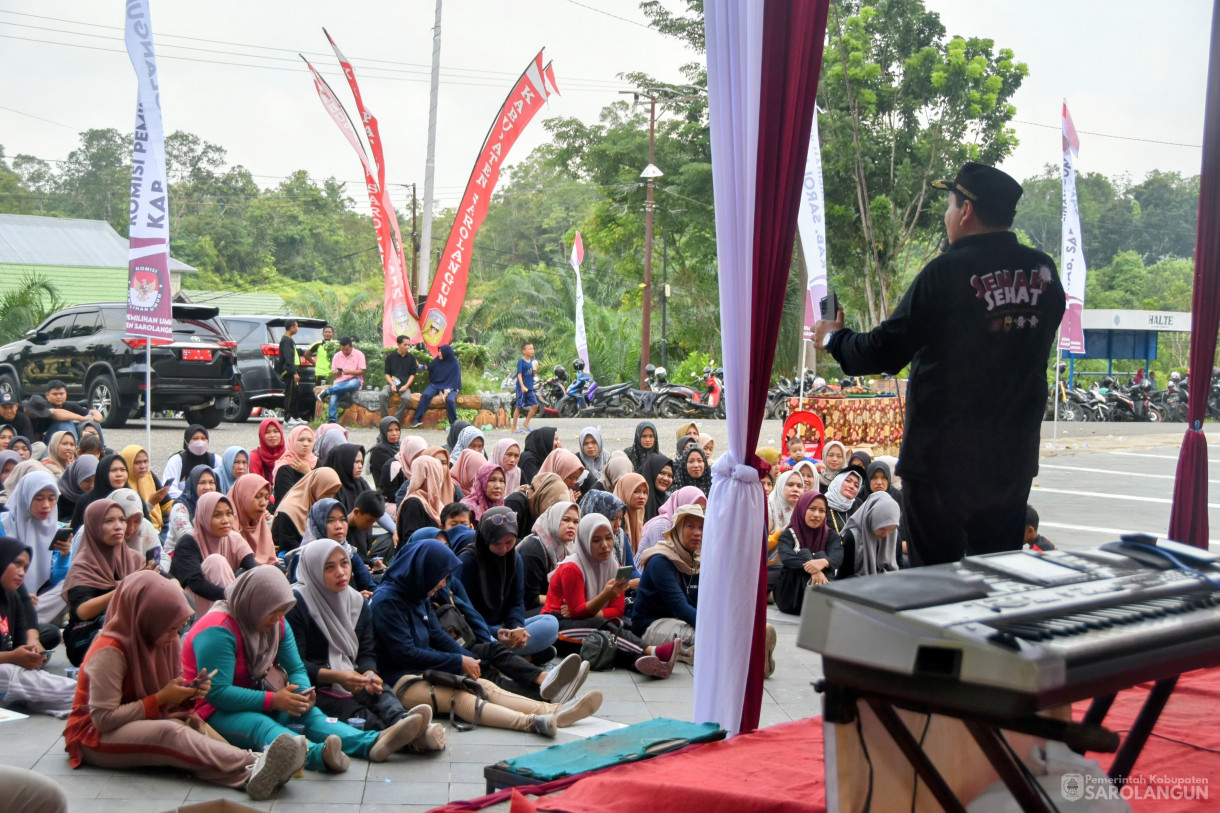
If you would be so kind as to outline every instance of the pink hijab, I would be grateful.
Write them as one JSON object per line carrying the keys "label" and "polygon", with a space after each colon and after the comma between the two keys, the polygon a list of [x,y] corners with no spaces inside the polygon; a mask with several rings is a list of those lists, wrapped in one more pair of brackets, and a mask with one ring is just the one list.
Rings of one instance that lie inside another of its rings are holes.
{"label": "pink hijab", "polygon": [[503,497],[496,501],[490,501],[486,494],[486,488],[491,476],[497,471],[504,473],[502,466],[492,462],[486,462],[477,472],[471,491],[462,499],[462,503],[470,507],[472,511],[473,517],[476,522],[481,518],[484,512],[490,508],[504,505]]}
{"label": "pink hijab", "polygon": [[657,516],[644,524],[637,551],[637,556],[657,544],[662,538],[673,526],[673,519],[678,509],[685,506],[701,503],[706,506],[706,496],[697,486],[686,486],[677,490],[659,507]]}
{"label": "pink hijab", "polygon": [[452,470],[451,476],[453,480],[462,490],[463,494],[470,494],[474,487],[474,482],[480,468],[488,463],[482,452],[467,449],[462,451]]}
{"label": "pink hijab", "polygon": [[263,512],[254,513],[252,502],[261,490],[267,489],[270,495],[270,486],[264,478],[256,474],[248,473],[238,478],[228,493],[236,518],[237,526],[240,534],[253,549],[258,564],[276,564],[278,560],[269,525]]}
{"label": "pink hijab", "polygon": [[519,455],[521,451],[520,443],[511,438],[505,438],[498,441],[493,448],[491,456],[491,462],[500,465],[504,470],[506,481],[506,494],[511,493],[521,485],[521,471],[519,465],[515,465],[511,470],[504,465],[504,456],[510,448],[517,447]]}
{"label": "pink hijab", "polygon": [[419,436],[407,436],[401,441],[399,450],[391,463],[390,472],[391,479],[396,478],[401,472],[408,481],[411,477],[412,463],[427,447],[427,442]]}
{"label": "pink hijab", "polygon": [[585,472],[585,467],[577,455],[564,449],[556,449],[550,452],[540,468],[538,473],[556,473],[566,482],[573,474]]}
{"label": "pink hijab", "polygon": [[241,520],[236,509],[228,496],[219,492],[208,492],[199,498],[197,505],[194,526],[194,536],[203,558],[213,554],[218,554],[225,558],[234,569],[238,569],[245,557],[254,552],[240,533],[234,530],[222,537],[214,535],[211,531],[212,517],[221,501],[227,502],[234,513],[235,520],[240,524]]}
{"label": "pink hijab", "polygon": [[[317,466],[317,458],[313,453],[303,456],[296,452],[296,443],[305,432],[313,434],[313,430],[307,425],[298,425],[288,435],[284,445],[284,450],[273,466],[269,482],[273,484],[280,469],[285,466],[294,467],[298,461],[306,460],[311,470]],[[315,434],[315,445],[318,436]]]}

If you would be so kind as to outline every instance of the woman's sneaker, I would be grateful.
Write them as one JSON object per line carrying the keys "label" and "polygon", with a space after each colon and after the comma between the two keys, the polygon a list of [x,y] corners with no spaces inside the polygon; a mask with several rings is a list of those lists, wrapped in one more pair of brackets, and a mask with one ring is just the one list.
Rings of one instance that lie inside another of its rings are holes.
{"label": "woman's sneaker", "polygon": [[370,750],[368,758],[370,762],[385,762],[392,753],[404,748],[424,731],[431,720],[431,710],[426,706],[428,713],[426,718],[414,711],[381,732]]}
{"label": "woman's sneaker", "polygon": [[290,780],[295,773],[304,766],[308,750],[294,735],[286,733],[276,738],[257,758],[251,769],[246,788],[247,793],[252,801],[263,801],[272,797],[278,788]]}
{"label": "woman's sneaker", "polygon": [[596,713],[602,704],[603,697],[601,692],[597,690],[592,690],[581,698],[571,701],[560,708],[555,715],[558,727],[567,727]]}
{"label": "woman's sneaker", "polygon": [[413,752],[441,751],[446,747],[446,729],[439,723],[431,723],[426,728],[423,733],[407,745],[407,750]]}
{"label": "woman's sneaker", "polygon": [[557,737],[558,729],[557,714],[551,714],[547,715],[537,714],[532,717],[529,730],[533,732],[549,738]]}
{"label": "woman's sneaker", "polygon": [[549,671],[539,688],[539,693],[542,699],[547,702],[565,702],[557,698],[565,693],[568,686],[578,678],[582,661],[578,654],[573,653],[566,657],[556,666]]}
{"label": "woman's sneaker", "polygon": [[350,766],[350,758],[342,750],[342,741],[338,735],[332,734],[325,738],[322,751],[322,758],[324,763],[331,772],[341,773],[347,771]]}

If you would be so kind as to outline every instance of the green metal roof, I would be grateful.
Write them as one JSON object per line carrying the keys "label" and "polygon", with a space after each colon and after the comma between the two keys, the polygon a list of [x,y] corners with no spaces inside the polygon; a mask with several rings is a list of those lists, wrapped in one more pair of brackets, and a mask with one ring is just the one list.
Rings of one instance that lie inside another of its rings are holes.
{"label": "green metal roof", "polygon": [[24,277],[37,275],[51,283],[56,289],[61,300],[67,305],[112,301],[126,301],[128,294],[128,269],[76,267],[6,263],[0,263],[0,296],[21,287]]}
{"label": "green metal roof", "polygon": [[276,294],[262,293],[245,293],[221,291],[204,291],[183,289],[175,299],[179,301],[183,299],[192,303],[209,305],[219,308],[221,316],[266,315],[288,315],[289,309],[283,298]]}

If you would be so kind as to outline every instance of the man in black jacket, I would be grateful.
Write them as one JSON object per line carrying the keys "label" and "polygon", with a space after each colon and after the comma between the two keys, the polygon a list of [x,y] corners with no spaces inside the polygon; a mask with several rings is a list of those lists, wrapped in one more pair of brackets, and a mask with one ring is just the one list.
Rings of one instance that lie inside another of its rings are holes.
{"label": "man in black jacket", "polygon": [[306,422],[299,419],[300,406],[297,394],[297,388],[300,378],[297,362],[297,349],[294,337],[299,330],[299,324],[295,319],[288,319],[285,324],[285,330],[279,342],[279,348],[276,365],[276,371],[280,378],[284,391],[284,415],[286,425],[294,426]]}
{"label": "man in black jacket", "polygon": [[903,480],[904,515],[915,565],[958,561],[963,555],[1022,549],[1026,501],[1037,468],[1041,418],[1047,396],[1046,366],[1055,333],[1065,307],[1065,296],[1052,258],[1020,244],[1010,230],[1022,189],[1014,179],[995,168],[969,162],[952,181],[934,181],[933,186],[950,192],[945,219],[949,248],[925,266],[888,319],[868,333],[856,333],[843,327],[843,313],[815,324],[815,341],[833,355],[847,375],[894,374],[910,364],[903,445],[897,471]]}

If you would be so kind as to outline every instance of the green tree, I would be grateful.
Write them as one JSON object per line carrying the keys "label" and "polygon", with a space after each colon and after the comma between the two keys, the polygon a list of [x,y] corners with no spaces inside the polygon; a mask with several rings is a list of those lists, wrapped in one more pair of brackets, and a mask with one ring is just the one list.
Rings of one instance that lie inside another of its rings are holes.
{"label": "green tree", "polygon": [[0,344],[11,342],[19,338],[27,331],[35,327],[48,316],[65,306],[55,286],[45,278],[36,273],[22,275],[17,287],[0,296]]}

